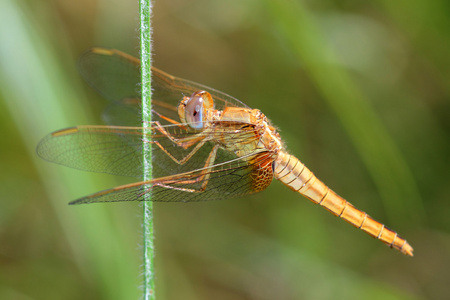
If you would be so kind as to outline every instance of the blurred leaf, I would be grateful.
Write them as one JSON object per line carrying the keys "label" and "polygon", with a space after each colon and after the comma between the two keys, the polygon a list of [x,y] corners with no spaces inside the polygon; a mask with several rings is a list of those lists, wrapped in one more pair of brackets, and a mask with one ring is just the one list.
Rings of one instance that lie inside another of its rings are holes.
{"label": "blurred leaf", "polygon": [[424,217],[423,208],[416,184],[409,168],[404,158],[385,129],[364,95],[350,78],[347,72],[333,63],[337,59],[330,47],[325,41],[317,23],[306,8],[298,2],[290,1],[266,1],[268,13],[277,27],[280,34],[312,78],[329,106],[336,114],[350,137],[377,185],[384,204],[386,213],[390,218],[389,224],[400,224],[407,221],[417,224],[421,223]]}

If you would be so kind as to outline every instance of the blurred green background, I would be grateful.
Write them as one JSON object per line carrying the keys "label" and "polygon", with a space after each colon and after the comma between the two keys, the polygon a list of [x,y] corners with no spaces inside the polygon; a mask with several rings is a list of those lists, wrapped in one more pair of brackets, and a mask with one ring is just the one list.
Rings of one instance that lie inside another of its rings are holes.
{"label": "blurred green background", "polygon": [[[450,174],[449,170],[450,90],[450,2],[445,0],[425,1],[339,1],[239,0],[225,1],[189,0],[154,1],[153,25],[154,65],[168,72],[224,91],[263,111],[279,129],[289,151],[297,156],[322,180],[356,206],[400,233],[415,248],[415,258],[410,258],[390,249],[275,181],[265,192],[242,199],[202,203],[155,204],[157,299],[450,299]],[[138,202],[68,207],[70,200],[129,181],[111,176],[86,173],[41,161],[34,152],[38,141],[49,132],[69,126],[100,123],[99,114],[105,103],[83,82],[76,69],[77,56],[94,45],[115,48],[137,56],[139,52],[138,1],[112,0],[47,1],[1,0],[0,5],[0,122],[1,126],[0,191],[0,299],[139,299],[142,276],[141,259],[141,206]]]}

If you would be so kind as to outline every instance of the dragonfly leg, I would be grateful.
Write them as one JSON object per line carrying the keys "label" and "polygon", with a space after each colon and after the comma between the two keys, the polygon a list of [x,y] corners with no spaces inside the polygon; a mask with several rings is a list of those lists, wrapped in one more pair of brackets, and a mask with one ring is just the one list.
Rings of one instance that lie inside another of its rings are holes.
{"label": "dragonfly leg", "polygon": [[186,126],[181,123],[177,121],[167,117],[163,115],[162,115],[156,111],[151,111],[155,114],[162,119],[163,119],[175,125],[176,125],[181,128],[186,129]]}
{"label": "dragonfly leg", "polygon": [[151,189],[152,189],[157,186],[160,187],[166,188],[168,189],[177,190],[181,191],[194,193],[195,192],[199,192],[199,191],[195,189],[191,189],[187,188],[176,187],[169,185],[161,183],[154,183],[153,185],[142,193],[137,195],[139,196],[137,197],[141,197],[145,194],[151,191]]}
{"label": "dragonfly leg", "polygon": [[[211,151],[206,161],[205,166],[201,170],[199,174],[180,174],[159,178],[152,181],[151,187],[138,196],[139,197],[148,192],[154,187],[157,186],[165,188],[178,190],[187,192],[196,193],[205,191],[211,175],[210,169],[214,164],[217,152],[219,145],[215,145]],[[178,187],[173,185],[181,185],[194,184],[199,182],[203,182],[199,189]],[[192,177],[194,179],[189,179],[181,180],[179,179]]]}
{"label": "dragonfly leg", "polygon": [[157,145],[160,149],[176,163],[182,165],[186,163],[206,142],[206,137],[209,135],[202,133],[198,134],[184,138],[180,139],[176,139],[165,130],[158,121],[154,121],[156,122],[151,122],[156,126],[151,129],[155,129],[165,136],[175,144],[180,147],[186,149],[190,147],[195,144],[196,144],[195,148],[187,155],[184,158],[180,159],[175,158],[168,150],[157,141],[150,141],[150,143]]}
{"label": "dragonfly leg", "polygon": [[[193,135],[178,139],[174,138],[171,134],[166,131],[159,121],[153,121],[152,124],[152,129],[156,129],[164,135],[170,140],[178,146],[182,147],[186,149],[190,147],[197,142],[207,137],[209,135],[204,133],[206,132],[204,131]],[[179,123],[175,125],[180,125],[180,127],[182,127],[182,123]]]}
{"label": "dragonfly leg", "polygon": [[186,149],[190,147],[194,144],[201,140],[206,138],[209,135],[204,132],[183,138],[178,139],[174,138],[171,134],[167,132],[159,122],[160,121],[155,121],[151,123],[156,127],[153,127],[152,125],[152,129],[156,129],[157,130],[178,146],[182,147]]}
{"label": "dragonfly leg", "polygon": [[175,162],[180,165],[182,165],[186,163],[205,143],[207,141],[202,141],[198,143],[197,144],[193,150],[190,153],[180,160],[176,158],[168,151],[159,143],[159,142],[155,141],[150,142],[156,145],[168,156]]}

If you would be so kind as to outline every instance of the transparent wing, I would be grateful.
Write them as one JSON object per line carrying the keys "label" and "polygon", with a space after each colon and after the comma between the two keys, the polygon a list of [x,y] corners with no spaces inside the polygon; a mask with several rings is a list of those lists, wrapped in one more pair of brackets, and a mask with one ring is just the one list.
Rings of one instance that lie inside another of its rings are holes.
{"label": "transparent wing", "polygon": [[[191,158],[181,165],[180,161],[192,152],[195,145],[186,149],[178,145],[169,139],[167,135],[162,133],[156,125],[152,124],[149,137],[144,128],[140,127],[104,126],[78,126],[57,131],[50,134],[40,141],[37,148],[37,153],[42,159],[73,168],[87,171],[134,177],[141,177],[143,168],[142,154],[144,143],[152,143],[153,173],[155,177],[161,177],[193,171],[204,167],[208,156],[211,152],[214,144],[211,140],[207,133],[197,132],[175,125],[170,125],[162,127],[167,134],[176,139],[186,138],[195,135],[204,141],[203,146],[199,148]],[[253,129],[241,129],[238,135],[235,131],[231,132],[237,144],[251,142],[255,137]],[[219,149],[216,156],[215,163],[223,163],[238,158],[232,152]],[[224,134],[229,134],[225,131],[220,132]]]}
{"label": "transparent wing", "polygon": [[[142,124],[140,114],[140,60],[117,50],[100,48],[94,48],[89,50],[81,56],[78,64],[81,74],[91,86],[112,103],[106,110],[103,116],[106,124],[128,126],[138,126]],[[189,96],[194,92],[202,90],[209,92],[215,101],[215,108],[221,110],[228,106],[249,108],[245,104],[233,97],[219,91],[197,83],[175,77],[153,67],[152,72],[152,105],[154,112],[172,119],[178,119],[177,112],[177,106],[184,96]],[[158,115],[154,115],[154,120],[158,120]]]}
{"label": "transparent wing", "polygon": [[[144,144],[150,143],[152,148],[152,163],[154,180],[147,182],[140,182],[100,192],[75,201],[80,203],[143,200],[145,194],[151,193],[154,201],[199,201],[211,199],[219,199],[251,193],[258,184],[252,176],[259,169],[264,158],[264,166],[270,166],[272,161],[264,151],[260,153],[251,153],[246,157],[238,157],[231,151],[226,151],[214,142],[221,140],[217,135],[226,135],[230,143],[245,145],[254,142],[258,135],[253,126],[230,126],[229,121],[217,121],[213,126],[214,130],[193,130],[186,124],[178,124],[177,106],[184,96],[188,96],[197,91],[204,90],[212,94],[216,109],[222,110],[230,106],[248,108],[242,102],[221,92],[196,83],[174,77],[154,68],[152,70],[152,95],[153,120],[152,124],[143,124],[140,115],[139,60],[119,51],[99,48],[94,48],[85,53],[80,59],[79,64],[80,71],[89,84],[112,103],[104,113],[107,123],[124,126],[82,126],[69,128],[54,132],[43,139],[39,144],[37,150],[38,155],[49,161],[83,170],[135,177],[141,177],[143,168],[142,153]],[[178,141],[194,141],[186,145]]]}
{"label": "transparent wing", "polygon": [[[102,191],[76,200],[69,204],[78,204],[106,202],[133,201],[143,201],[150,198],[145,197],[149,194],[151,201],[162,202],[193,202],[213,200],[219,200],[241,196],[261,191],[257,188],[258,184],[252,180],[252,176],[262,165],[271,166],[272,160],[268,153],[262,153],[255,159],[250,161],[239,159],[232,160],[224,163],[214,165],[205,169],[185,173],[156,179],[149,181],[130,184]],[[201,190],[203,182],[207,179],[201,179],[203,175],[203,171],[207,171],[210,176],[205,189]],[[266,179],[272,181],[272,176]],[[187,182],[187,178],[191,181],[197,182]]]}
{"label": "transparent wing", "polygon": [[[272,158],[266,152],[252,153],[247,157],[237,157],[234,153],[218,148],[213,165],[207,165],[206,162],[215,144],[206,136],[202,137],[202,145],[189,160],[182,164],[179,162],[192,151],[195,145],[185,149],[172,141],[155,126],[151,127],[151,142],[143,127],[96,126],[78,126],[57,131],[47,136],[38,144],[37,151],[38,155],[49,161],[83,170],[121,175],[141,177],[143,165],[142,159],[143,143],[152,143],[153,175],[156,179],[148,182],[141,182],[115,188],[101,192],[79,199],[74,203],[83,203],[143,200],[145,194],[151,193],[153,201],[202,201],[214,199],[222,199],[252,193],[258,184],[252,175],[263,165],[271,166]],[[198,134],[176,125],[162,127],[165,132],[176,138],[183,138]],[[254,131],[250,130],[243,130],[235,139],[235,143],[251,142],[251,138],[255,136]],[[226,130],[221,133],[227,134]]]}

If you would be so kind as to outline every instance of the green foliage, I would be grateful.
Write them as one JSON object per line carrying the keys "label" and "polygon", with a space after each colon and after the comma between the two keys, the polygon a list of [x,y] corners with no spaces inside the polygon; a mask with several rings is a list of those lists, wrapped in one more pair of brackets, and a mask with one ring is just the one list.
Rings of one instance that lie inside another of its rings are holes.
{"label": "green foliage", "polygon": [[[276,182],[268,190],[244,199],[190,204],[155,204],[157,299],[446,299],[450,297],[449,157],[450,99],[449,27],[449,7],[446,1],[281,1],[198,1],[156,1],[154,9],[153,59],[156,66],[172,74],[222,90],[263,111],[279,129],[289,151],[300,159],[322,180],[356,206],[400,233],[415,249],[415,258],[409,258],[389,249]],[[33,152],[38,141],[49,132],[69,126],[100,123],[98,116],[105,103],[83,82],[76,69],[77,56],[94,45],[115,48],[137,56],[140,43],[136,33],[139,8],[128,1],[114,3],[23,1],[0,1],[0,119],[2,134],[0,164],[0,299],[139,299],[142,270],[141,204],[135,203],[68,207],[70,200],[123,183],[124,179],[72,170],[40,161]]]}

